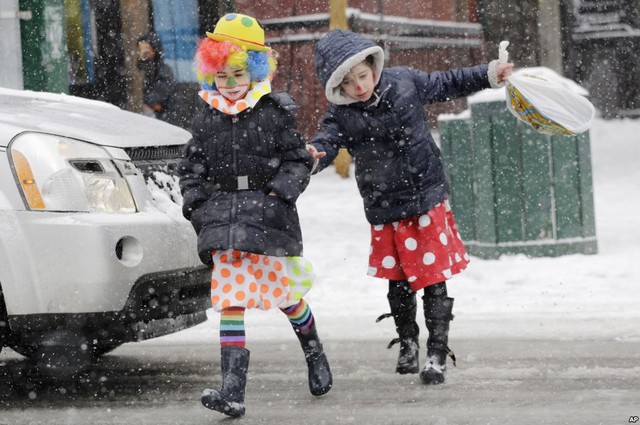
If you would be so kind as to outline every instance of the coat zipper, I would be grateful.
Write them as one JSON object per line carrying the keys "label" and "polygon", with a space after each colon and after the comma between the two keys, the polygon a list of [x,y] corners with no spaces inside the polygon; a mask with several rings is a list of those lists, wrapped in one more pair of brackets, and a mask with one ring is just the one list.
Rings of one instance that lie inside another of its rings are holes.
{"label": "coat zipper", "polygon": [[[232,127],[231,131],[232,138],[231,143],[232,153],[232,169],[233,175],[237,175],[237,160],[236,137],[236,124],[239,120],[239,118],[236,114],[231,117]],[[232,195],[232,200],[231,221],[229,231],[229,237],[230,247],[233,249],[235,246],[235,237],[234,239],[235,232],[233,231],[235,226],[235,220],[237,212],[237,190]]]}

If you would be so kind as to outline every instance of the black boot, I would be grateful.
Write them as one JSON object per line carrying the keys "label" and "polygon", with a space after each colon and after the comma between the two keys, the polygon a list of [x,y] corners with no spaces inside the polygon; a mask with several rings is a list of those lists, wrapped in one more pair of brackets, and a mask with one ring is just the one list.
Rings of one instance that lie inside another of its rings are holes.
{"label": "black boot", "polygon": [[245,414],[245,406],[244,402],[246,381],[249,359],[249,351],[241,347],[227,346],[221,348],[222,387],[219,391],[214,389],[205,389],[201,399],[202,404],[206,407],[232,417],[239,417]]}
{"label": "black boot", "polygon": [[400,344],[400,350],[395,371],[400,374],[418,373],[419,369],[419,327],[415,320],[417,306],[415,293],[411,288],[407,281],[401,281],[389,280],[389,291],[387,296],[391,310],[391,315],[394,319],[397,333],[399,337],[391,341],[388,347],[389,348],[399,341]]}
{"label": "black boot", "polygon": [[448,340],[449,324],[453,317],[452,313],[453,303],[453,298],[446,297],[446,289],[444,289],[444,296],[426,292],[423,298],[424,311],[426,324],[429,334],[427,345],[427,362],[420,375],[421,380],[423,384],[439,384],[445,381],[447,355],[451,356],[455,363],[455,357],[448,347]]}
{"label": "black boot", "polygon": [[296,329],[294,329],[299,340],[304,353],[308,368],[308,383],[311,394],[315,396],[320,396],[327,393],[332,387],[332,375],[326,355],[317,333],[315,321],[308,330],[304,334]]}

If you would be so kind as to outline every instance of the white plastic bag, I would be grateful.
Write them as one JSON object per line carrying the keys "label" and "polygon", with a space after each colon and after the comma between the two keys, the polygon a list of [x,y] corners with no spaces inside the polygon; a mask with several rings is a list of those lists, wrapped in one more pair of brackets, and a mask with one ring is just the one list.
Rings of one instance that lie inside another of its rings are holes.
{"label": "white plastic bag", "polygon": [[[512,74],[507,80],[506,86],[507,94],[507,108],[515,117],[531,126],[540,133],[555,135],[575,135],[587,131],[590,127],[595,115],[595,109],[589,100],[578,92],[587,93],[581,87],[558,75],[545,68],[533,68],[527,71]],[[500,46],[500,59],[506,61],[508,56],[506,49],[508,42],[502,42]]]}

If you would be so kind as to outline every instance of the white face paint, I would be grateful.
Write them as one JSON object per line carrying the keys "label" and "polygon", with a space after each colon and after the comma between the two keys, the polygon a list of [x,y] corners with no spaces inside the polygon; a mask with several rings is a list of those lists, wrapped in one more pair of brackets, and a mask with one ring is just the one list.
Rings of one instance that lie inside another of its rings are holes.
{"label": "white face paint", "polygon": [[239,69],[226,66],[215,75],[215,83],[218,90],[224,97],[233,102],[243,98],[249,90],[250,84],[250,75],[246,69]]}

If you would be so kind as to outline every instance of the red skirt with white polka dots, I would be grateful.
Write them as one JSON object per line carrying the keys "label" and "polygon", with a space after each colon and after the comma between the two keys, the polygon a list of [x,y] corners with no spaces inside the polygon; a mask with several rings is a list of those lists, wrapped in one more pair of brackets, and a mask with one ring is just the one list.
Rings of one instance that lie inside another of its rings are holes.
{"label": "red skirt with white polka dots", "polygon": [[470,260],[456,226],[448,200],[444,200],[422,215],[417,215],[400,221],[382,225],[372,225],[371,230],[371,246],[368,275],[380,278],[394,280],[407,280],[414,291],[445,281],[465,269]]}

